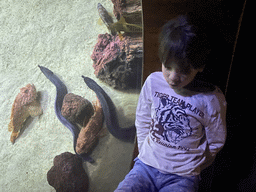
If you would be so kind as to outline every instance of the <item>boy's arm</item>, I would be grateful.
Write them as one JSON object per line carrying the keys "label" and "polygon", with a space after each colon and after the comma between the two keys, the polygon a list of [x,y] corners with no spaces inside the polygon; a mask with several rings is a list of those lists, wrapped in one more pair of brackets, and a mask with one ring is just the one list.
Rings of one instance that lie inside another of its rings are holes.
{"label": "boy's arm", "polygon": [[135,123],[137,136],[138,148],[140,152],[140,150],[142,145],[145,139],[149,133],[151,121],[151,107],[152,103],[151,96],[151,92],[148,80],[146,80],[143,86],[140,94],[136,112],[136,119]]}
{"label": "boy's arm", "polygon": [[212,111],[208,114],[210,115],[209,119],[208,124],[205,128],[206,140],[207,138],[208,146],[208,159],[209,161],[213,161],[217,153],[221,150],[225,143],[226,139],[226,102],[223,94],[219,92],[218,91],[215,98],[210,101],[210,106],[212,106],[213,110],[209,110]]}

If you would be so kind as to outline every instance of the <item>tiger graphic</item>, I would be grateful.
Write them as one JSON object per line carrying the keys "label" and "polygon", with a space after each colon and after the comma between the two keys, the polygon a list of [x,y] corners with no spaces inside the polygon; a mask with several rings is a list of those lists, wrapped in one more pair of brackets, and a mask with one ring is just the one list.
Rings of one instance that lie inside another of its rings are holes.
{"label": "tiger graphic", "polygon": [[168,99],[168,97],[161,97],[159,102],[159,106],[155,109],[156,111],[156,120],[157,124],[154,126],[151,125],[151,134],[157,138],[159,139],[161,138],[169,142],[175,143],[176,144],[185,138],[190,136],[192,132],[192,129],[190,125],[190,121],[186,113],[182,107],[175,104]]}

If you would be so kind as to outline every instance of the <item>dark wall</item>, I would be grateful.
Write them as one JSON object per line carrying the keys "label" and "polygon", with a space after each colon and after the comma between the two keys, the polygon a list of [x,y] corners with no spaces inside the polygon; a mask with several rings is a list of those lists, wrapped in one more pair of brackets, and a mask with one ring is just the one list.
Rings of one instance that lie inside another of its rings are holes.
{"label": "dark wall", "polygon": [[244,0],[238,0],[230,6],[230,1],[220,1],[212,0],[208,1],[202,0],[156,0],[150,1],[142,0],[143,8],[144,41],[144,79],[151,73],[158,70],[161,70],[161,64],[158,58],[158,36],[162,26],[169,20],[180,14],[187,14],[195,25],[202,29],[206,34],[211,45],[212,50],[204,72],[199,74],[199,78],[209,81],[219,86],[224,91],[226,84],[227,76],[231,60],[231,57],[238,25],[238,21],[242,10]]}
{"label": "dark wall", "polygon": [[[206,33],[212,49],[209,59],[203,73],[196,75],[198,79],[210,82],[220,87],[223,92],[225,92],[227,79],[231,62],[238,27],[239,19],[243,10],[244,0],[231,1],[227,0],[212,0],[208,1],[202,0],[142,0],[143,10],[144,40],[144,60],[143,81],[151,73],[162,69],[158,57],[158,35],[163,25],[169,20],[180,14],[188,14],[192,21]],[[248,44],[252,44],[251,39],[248,35],[249,27],[249,17],[247,9],[244,10],[244,16],[237,44],[226,97],[228,103],[227,118],[227,126],[228,134],[226,144],[222,151],[218,154],[214,164],[202,173],[202,180],[200,186],[200,191],[222,191],[219,186],[224,186],[229,187],[230,191],[237,191],[238,187],[242,191],[247,191],[243,184],[241,188],[241,182],[247,182],[246,178],[250,175],[253,167],[253,163],[256,158],[254,154],[256,140],[252,131],[255,126],[253,117],[249,111],[249,107],[252,106],[252,102],[249,91],[254,81],[249,79],[250,75],[253,77],[253,70],[248,67],[248,65],[252,66],[253,61],[252,56],[248,51]]]}
{"label": "dark wall", "polygon": [[158,36],[162,26],[169,20],[180,14],[186,14],[188,11],[186,0],[175,1],[161,0],[142,0],[143,14],[144,37],[143,39],[144,47],[144,62],[143,79],[145,80],[147,76],[151,73],[155,71],[161,70],[161,64],[158,58]]}
{"label": "dark wall", "polygon": [[251,24],[252,13],[249,7],[251,6],[247,0],[239,35],[235,51],[233,64],[230,72],[230,76],[226,98],[228,103],[227,118],[227,123],[228,135],[225,147],[223,149],[216,160],[215,175],[213,182],[215,188],[213,189],[217,190],[216,184],[220,184],[230,186],[233,191],[238,191],[251,192],[256,191],[256,155],[255,134],[253,134],[255,128],[254,121],[255,118],[253,114],[254,102],[253,93],[252,93],[255,82],[253,78],[255,74],[253,67],[254,60],[253,55],[254,50],[252,40],[254,36],[254,33],[251,29],[252,25]]}

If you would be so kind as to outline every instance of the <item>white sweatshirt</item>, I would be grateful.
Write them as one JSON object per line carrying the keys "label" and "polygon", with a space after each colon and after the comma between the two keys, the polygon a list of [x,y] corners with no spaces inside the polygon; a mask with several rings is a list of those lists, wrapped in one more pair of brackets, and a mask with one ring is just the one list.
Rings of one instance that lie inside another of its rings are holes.
{"label": "white sweatshirt", "polygon": [[202,170],[211,164],[217,154],[224,145],[226,137],[226,127],[225,123],[226,109],[226,102],[224,96],[220,90],[216,87],[215,91],[204,93],[199,93],[189,96],[182,96],[175,93],[165,80],[162,72],[155,72],[150,75],[145,82],[141,91],[136,113],[136,122],[137,136],[139,152],[138,158],[146,164],[155,168],[164,173],[171,173],[181,175],[199,175]]}

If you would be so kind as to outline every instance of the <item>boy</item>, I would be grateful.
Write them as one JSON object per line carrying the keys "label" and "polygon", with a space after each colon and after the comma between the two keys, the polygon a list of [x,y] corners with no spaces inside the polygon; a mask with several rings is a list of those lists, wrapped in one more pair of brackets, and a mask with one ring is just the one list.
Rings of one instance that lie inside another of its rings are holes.
{"label": "boy", "polygon": [[180,16],[165,24],[160,35],[159,57],[162,64],[162,72],[156,72],[151,74],[144,83],[139,99],[136,114],[136,124],[139,154],[135,161],[135,165],[131,171],[119,185],[116,191],[142,192],[147,191],[172,192],[183,191],[189,192],[198,190],[198,185],[200,172],[212,163],[216,155],[224,145],[226,137],[225,114],[226,116],[226,104],[224,96],[218,88],[210,84],[198,81],[194,79],[197,73],[203,70],[207,52],[206,44],[199,34],[195,34],[192,25],[189,25],[186,16]]}

